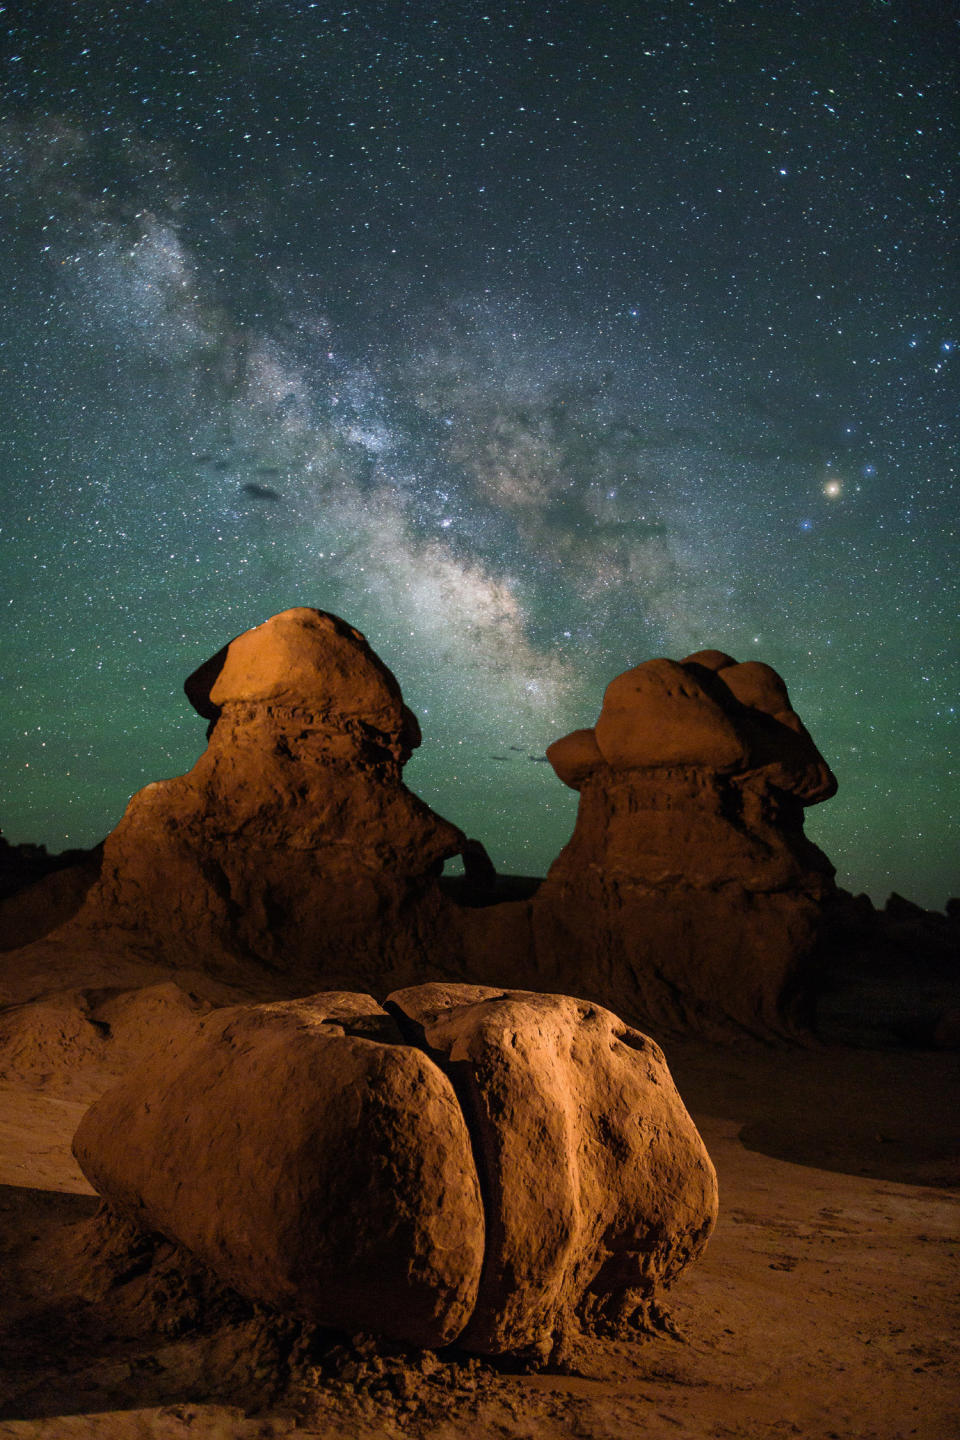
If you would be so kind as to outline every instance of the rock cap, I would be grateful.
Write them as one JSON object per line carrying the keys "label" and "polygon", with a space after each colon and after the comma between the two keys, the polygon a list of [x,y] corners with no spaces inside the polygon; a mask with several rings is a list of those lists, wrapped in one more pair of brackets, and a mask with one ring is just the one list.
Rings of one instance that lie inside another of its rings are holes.
{"label": "rock cap", "polygon": [[183,686],[190,702],[203,717],[216,723],[224,706],[232,703],[265,704],[306,710],[335,729],[359,725],[379,733],[401,749],[404,760],[421,742],[418,720],[404,704],[397,679],[371,648],[362,633],[334,614],[305,606],[284,611],[236,637],[190,675]]}
{"label": "rock cap", "polygon": [[750,775],[807,805],[827,799],[836,792],[836,780],[793,708],[784,681],[771,666],[755,661],[739,663],[720,650],[703,650],[677,662],[663,657],[649,660],[617,676],[606,688],[600,715],[594,727],[573,732],[551,745],[546,754],[561,781],[577,790],[594,774],[641,770],[694,768],[739,778]]}

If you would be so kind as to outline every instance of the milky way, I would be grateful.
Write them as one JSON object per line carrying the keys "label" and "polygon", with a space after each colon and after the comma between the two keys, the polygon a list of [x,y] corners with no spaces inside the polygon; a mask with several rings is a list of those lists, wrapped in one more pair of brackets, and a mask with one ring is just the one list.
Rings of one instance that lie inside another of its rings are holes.
{"label": "milky way", "polygon": [[203,725],[182,699],[181,679],[232,635],[293,604],[332,609],[360,628],[397,675],[426,737],[406,776],[430,804],[485,842],[499,868],[541,874],[570,832],[575,802],[542,760],[551,739],[595,719],[606,680],[641,659],[711,646],[774,664],[840,781],[840,795],[808,820],[848,886],[882,899],[892,887],[936,906],[958,890],[949,785],[957,690],[956,603],[956,271],[949,251],[956,199],[956,26],[901,5],[805,6],[762,18],[748,6],[265,4],[252,6],[36,4],[8,25],[0,157],[7,226],[0,368],[4,412],[0,579],[4,609],[3,833],[60,848],[101,839],[140,784],[188,768],[203,744]]}

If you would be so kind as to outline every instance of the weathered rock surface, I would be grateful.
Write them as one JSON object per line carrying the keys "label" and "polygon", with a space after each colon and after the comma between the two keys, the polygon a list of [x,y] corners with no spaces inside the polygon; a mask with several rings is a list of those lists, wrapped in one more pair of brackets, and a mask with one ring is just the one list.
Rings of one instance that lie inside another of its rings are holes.
{"label": "weathered rock surface", "polygon": [[574,1314],[593,1325],[625,1320],[703,1250],[717,1214],[716,1176],[702,1142],[672,1082],[663,1053],[655,1043],[605,1009],[569,997],[464,985],[431,984],[393,993],[385,1004],[405,1016],[408,1027],[452,1078],[473,1135],[487,1217],[487,1247],[475,1310],[459,1344],[486,1353],[549,1345]]}
{"label": "weathered rock surface", "polygon": [[339,984],[413,978],[441,901],[435,882],[446,858],[464,850],[464,833],[435,813],[402,783],[402,767],[421,737],[416,719],[403,703],[398,683],[357,631],[333,615],[301,607],[284,612],[232,641],[188,678],[185,688],[195,708],[211,722],[207,747],[189,774],[148,785],[131,799],[123,818],[106,842],[100,877],[61,943],[134,947],[175,965],[192,962],[227,977],[246,961]]}
{"label": "weathered rock surface", "polygon": [[[46,1003],[51,1036],[70,993],[161,984],[173,976],[185,991],[213,1004],[301,995],[321,987],[380,992],[428,980],[455,980],[581,995],[656,1030],[793,1034],[810,1012],[811,978],[826,906],[835,892],[831,862],[803,835],[803,808],[833,794],[835,780],[792,706],[784,683],[769,666],[712,651],[639,665],[610,682],[596,725],[558,740],[547,751],[555,772],[581,796],[575,831],[533,898],[475,908],[504,894],[481,845],[427,807],[403,784],[402,768],[421,735],[395,680],[358,632],[335,616],[302,607],[284,612],[232,641],[187,679],[187,696],[210,724],[207,748],[188,774],[144,787],[106,842],[98,878],[53,917],[73,915],[53,933],[9,954],[0,977],[0,1004]],[[462,854],[467,875],[456,889],[437,883],[445,858]],[[36,906],[9,943],[36,935],[44,921]],[[78,1001],[70,1024],[81,1036],[89,1019]]]}
{"label": "weathered rock surface", "polygon": [[595,1328],[628,1323],[703,1249],[717,1213],[713,1165],[674,1087],[659,1047],[606,1011],[565,997],[438,983],[397,992],[381,1007],[369,996],[334,992],[295,1002],[222,1009],[152,1055],[88,1111],[75,1137],[74,1150],[87,1177],[115,1212],[185,1247],[244,1295],[328,1326],[375,1332],[426,1347],[451,1342],[482,1353],[551,1349],[577,1320]]}
{"label": "weathered rock surface", "polygon": [[158,1044],[161,1037],[172,1037],[193,1031],[197,1018],[212,1008],[211,1002],[169,979],[157,983],[126,987],[83,986],[66,989],[47,988],[38,1004],[0,1006],[0,1081],[20,1083],[30,1088],[49,1088],[61,1097],[91,1102]]}
{"label": "weathered rock surface", "polygon": [[183,1245],[245,1296],[342,1329],[379,1331],[407,1343],[435,1347],[459,1335],[474,1306],[484,1247],[484,1220],[469,1136],[450,1081],[422,1052],[403,1044],[393,1020],[368,996],[336,992],[298,1001],[220,1010],[152,1055],[89,1109],[75,1136],[74,1150],[86,1176],[117,1212]]}
{"label": "weathered rock surface", "polygon": [[582,994],[625,1011],[645,1025],[721,1033],[731,1025],[762,1035],[784,1034],[803,1022],[825,903],[834,893],[832,864],[803,834],[803,808],[833,795],[837,783],[790,703],[785,684],[771,667],[755,662],[739,664],[721,651],[701,651],[680,662],[657,658],[636,667],[610,682],[596,727],[577,731],[552,744],[546,753],[559,778],[581,794],[575,831],[524,914],[481,915],[479,949],[528,957],[527,984]]}

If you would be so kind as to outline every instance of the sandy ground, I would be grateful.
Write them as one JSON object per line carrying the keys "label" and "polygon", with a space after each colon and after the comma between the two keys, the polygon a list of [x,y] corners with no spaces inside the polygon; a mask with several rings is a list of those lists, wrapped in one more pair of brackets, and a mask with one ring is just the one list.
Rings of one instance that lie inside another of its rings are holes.
{"label": "sandy ground", "polygon": [[425,1437],[496,1436],[520,1440],[763,1437],[954,1440],[960,1433],[960,1091],[956,1055],[839,1049],[710,1048],[686,1041],[666,1047],[675,1076],[718,1168],[722,1216],[704,1259],[681,1277],[669,1294],[669,1320],[662,1332],[630,1342],[590,1341],[569,1358],[566,1372],[518,1373],[453,1353],[421,1357],[362,1340],[283,1338],[250,1309],[209,1315],[197,1327],[176,1332],[156,1326],[156,1281],[150,1308],[142,1307],[143,1277],[126,1277],[114,1295],[96,1301],[79,1293],[75,1260],[98,1206],[69,1152],[83,1103],[12,1082],[0,1085],[0,1269],[4,1331],[0,1351],[0,1440],[213,1440],[222,1437]]}

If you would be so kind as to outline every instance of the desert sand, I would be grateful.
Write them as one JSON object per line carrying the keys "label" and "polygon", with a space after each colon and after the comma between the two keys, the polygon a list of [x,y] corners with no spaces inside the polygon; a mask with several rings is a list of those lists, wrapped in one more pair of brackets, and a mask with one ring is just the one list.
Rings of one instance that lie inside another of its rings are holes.
{"label": "desert sand", "polygon": [[[312,1336],[313,1352],[286,1354],[262,1312],[217,1309],[178,1336],[133,1274],[93,1301],[79,1248],[99,1204],[69,1152],[71,1137],[85,1107],[43,1086],[4,1085],[0,1094],[3,1320],[0,1436],[171,1440],[175,1437],[338,1437],[412,1435],[444,1440],[463,1435],[538,1437],[824,1437],[946,1440],[960,1432],[960,1167],[957,1143],[957,1063],[954,1054],[826,1048],[715,1047],[685,1040],[666,1047],[672,1071],[719,1173],[721,1217],[705,1254],[669,1291],[662,1332],[631,1341],[590,1341],[559,1370],[512,1374],[510,1366],[446,1352],[425,1355],[357,1337]],[[183,1312],[184,1296],[170,1286],[169,1312]]]}

